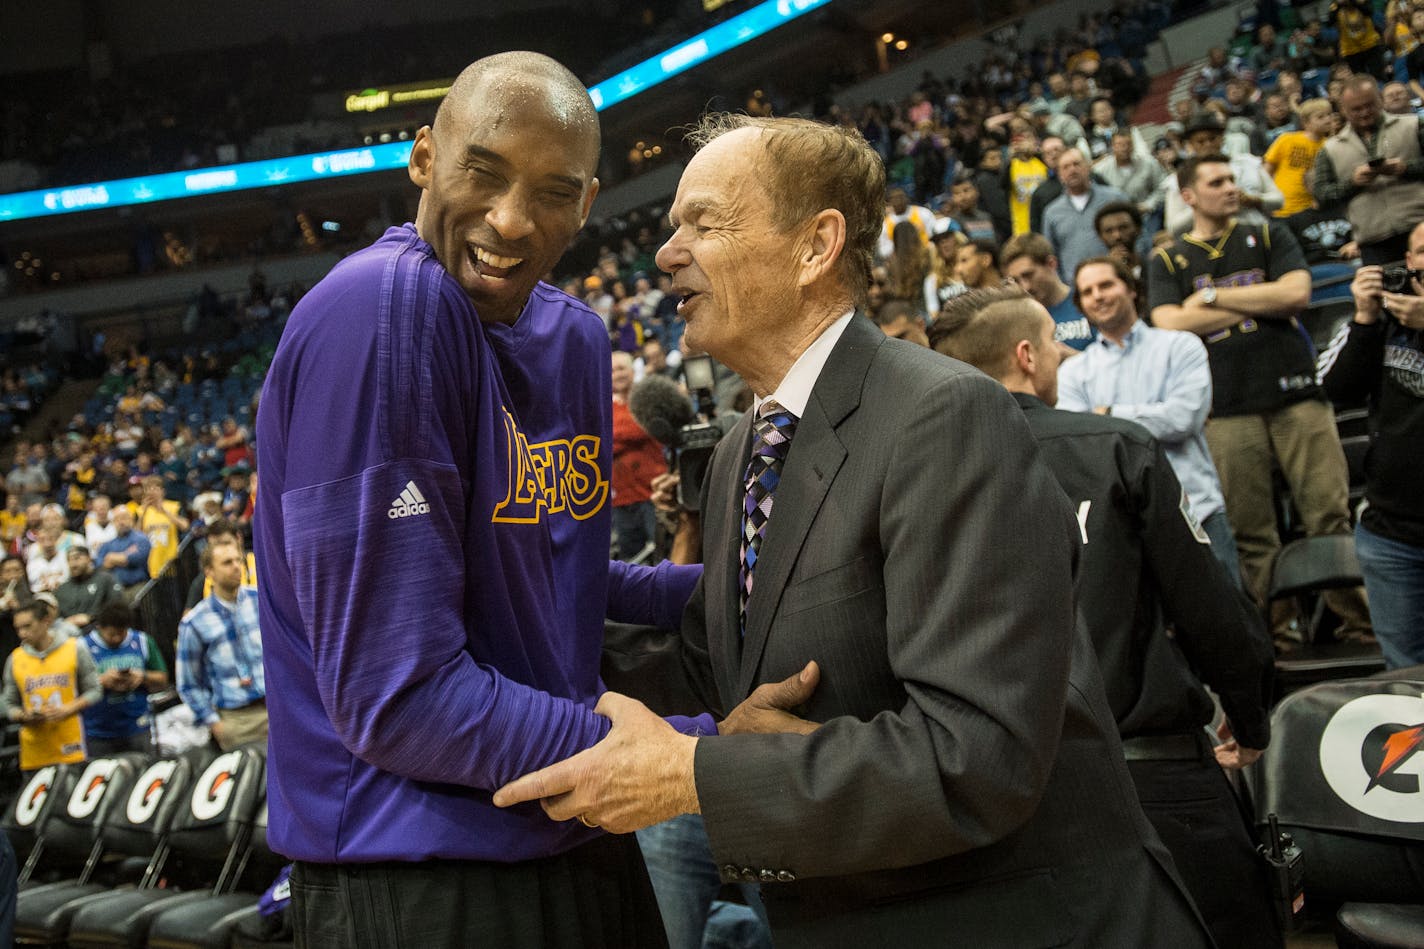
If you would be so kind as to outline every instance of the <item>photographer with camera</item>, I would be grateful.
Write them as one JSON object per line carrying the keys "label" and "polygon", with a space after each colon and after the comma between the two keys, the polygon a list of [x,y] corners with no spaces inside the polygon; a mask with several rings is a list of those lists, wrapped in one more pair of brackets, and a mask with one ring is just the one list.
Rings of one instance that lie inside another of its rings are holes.
{"label": "photographer with camera", "polygon": [[1424,297],[1424,226],[1421,222],[1410,233],[1404,268],[1361,267],[1350,287],[1357,307],[1352,320],[1322,356],[1321,373],[1326,392],[1337,402],[1368,400],[1371,442],[1366,461],[1365,508],[1355,529],[1356,547],[1369,597],[1375,632],[1389,669],[1424,663],[1424,497],[1419,490],[1419,472],[1424,464]]}

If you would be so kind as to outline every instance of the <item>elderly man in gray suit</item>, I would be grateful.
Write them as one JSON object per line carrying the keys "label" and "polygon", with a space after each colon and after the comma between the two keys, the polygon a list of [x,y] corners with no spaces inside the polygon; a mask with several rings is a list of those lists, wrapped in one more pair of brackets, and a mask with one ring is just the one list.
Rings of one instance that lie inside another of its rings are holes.
{"label": "elderly man in gray suit", "polygon": [[1137,802],[1087,638],[1075,630],[1072,585],[1079,530],[1014,401],[988,377],[953,360],[884,336],[854,307],[864,296],[879,222],[883,172],[878,158],[855,133],[802,120],[722,116],[705,118],[670,214],[676,231],[657,257],[672,276],[690,347],[705,349],[741,374],[757,396],[755,409],[722,441],[711,464],[702,503],[706,572],[686,611],[677,667],[689,691],[719,715],[752,697],[711,736],[680,736],[641,703],[610,691],[597,706],[613,723],[607,739],[577,756],[519,779],[495,793],[500,806],[539,800],[548,816],[626,832],[683,813],[701,813],[723,879],[761,883],[777,948],[843,946],[1118,947],[1211,945],[1209,938]]}

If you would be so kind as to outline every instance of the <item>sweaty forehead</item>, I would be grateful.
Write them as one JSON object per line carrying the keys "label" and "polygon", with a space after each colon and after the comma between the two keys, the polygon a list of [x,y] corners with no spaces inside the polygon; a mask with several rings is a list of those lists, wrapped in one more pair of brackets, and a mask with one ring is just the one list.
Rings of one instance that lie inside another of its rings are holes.
{"label": "sweaty forehead", "polygon": [[[476,79],[460,101],[436,116],[444,132],[469,141],[536,134],[558,139],[565,153],[586,160],[590,176],[596,167],[599,134],[597,116],[583,91],[548,81],[538,76],[506,70],[492,70]],[[528,156],[510,155],[511,161]]]}

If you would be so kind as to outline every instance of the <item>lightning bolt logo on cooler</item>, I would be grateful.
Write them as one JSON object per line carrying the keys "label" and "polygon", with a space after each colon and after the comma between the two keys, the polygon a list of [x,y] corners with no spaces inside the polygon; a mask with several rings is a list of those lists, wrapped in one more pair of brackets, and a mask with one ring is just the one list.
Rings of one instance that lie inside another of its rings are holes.
{"label": "lightning bolt logo on cooler", "polygon": [[1344,704],[1331,718],[1321,735],[1319,754],[1321,770],[1329,786],[1340,799],[1355,810],[1378,819],[1413,824],[1424,823],[1424,725],[1424,696],[1368,695]]}

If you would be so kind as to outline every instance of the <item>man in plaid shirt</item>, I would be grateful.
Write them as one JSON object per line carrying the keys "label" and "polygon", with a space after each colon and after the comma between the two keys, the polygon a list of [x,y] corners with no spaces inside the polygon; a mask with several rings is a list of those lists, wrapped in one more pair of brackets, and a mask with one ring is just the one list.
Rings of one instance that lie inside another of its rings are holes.
{"label": "man in plaid shirt", "polygon": [[176,665],[178,693],[199,724],[207,725],[224,751],[254,741],[266,741],[267,716],[256,590],[242,586],[243,556],[235,544],[210,543],[201,556],[204,570],[212,584],[212,592],[184,616],[179,628]]}

